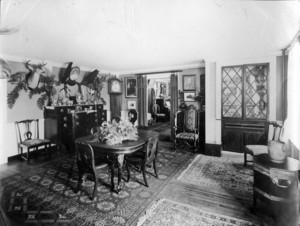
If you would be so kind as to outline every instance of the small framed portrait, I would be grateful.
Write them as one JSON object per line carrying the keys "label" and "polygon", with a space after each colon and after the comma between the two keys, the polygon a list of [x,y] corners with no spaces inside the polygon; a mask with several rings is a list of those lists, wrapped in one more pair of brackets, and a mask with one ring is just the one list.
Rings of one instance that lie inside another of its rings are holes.
{"label": "small framed portrait", "polygon": [[184,101],[189,102],[195,101],[195,92],[185,92],[184,95]]}
{"label": "small framed portrait", "polygon": [[125,97],[128,98],[136,98],[137,96],[137,79],[135,78],[125,78]]}
{"label": "small framed portrait", "polygon": [[127,103],[127,108],[130,109],[136,109],[136,101],[134,100],[128,100]]}
{"label": "small framed portrait", "polygon": [[195,91],[196,89],[196,76],[194,75],[183,75],[182,77],[183,91]]}

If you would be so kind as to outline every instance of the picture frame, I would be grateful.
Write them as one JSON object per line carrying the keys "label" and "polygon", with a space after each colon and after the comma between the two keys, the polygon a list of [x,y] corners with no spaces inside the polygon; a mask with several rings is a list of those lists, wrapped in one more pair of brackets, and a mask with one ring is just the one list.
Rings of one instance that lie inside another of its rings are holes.
{"label": "picture frame", "polygon": [[125,78],[125,97],[128,98],[137,98],[137,78],[133,78],[133,77],[131,78]]}
{"label": "picture frame", "polygon": [[183,91],[195,91],[196,89],[196,75],[194,74],[190,75],[182,75],[182,79]]}
{"label": "picture frame", "polygon": [[128,100],[127,103],[127,108],[130,109],[136,109],[136,101],[134,100]]}
{"label": "picture frame", "polygon": [[189,102],[194,102],[195,100],[195,92],[184,92],[184,101]]}

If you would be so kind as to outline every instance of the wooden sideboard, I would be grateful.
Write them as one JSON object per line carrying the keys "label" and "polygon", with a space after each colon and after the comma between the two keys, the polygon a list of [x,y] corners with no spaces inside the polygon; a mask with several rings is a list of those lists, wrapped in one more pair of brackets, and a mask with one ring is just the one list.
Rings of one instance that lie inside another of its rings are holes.
{"label": "wooden sideboard", "polygon": [[105,121],[107,120],[107,112],[103,109],[103,105],[99,104],[97,105],[59,106],[55,107],[45,108],[44,112],[45,124],[45,138],[50,139],[54,143],[58,144],[61,148],[66,150],[70,152],[75,152],[75,140],[76,138],[90,134],[90,130],[94,127],[99,126]]}

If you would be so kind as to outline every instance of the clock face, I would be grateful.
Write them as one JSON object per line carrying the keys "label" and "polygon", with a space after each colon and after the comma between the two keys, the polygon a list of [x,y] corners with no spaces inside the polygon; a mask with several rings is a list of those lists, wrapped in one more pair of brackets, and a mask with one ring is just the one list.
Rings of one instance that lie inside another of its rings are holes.
{"label": "clock face", "polygon": [[111,91],[114,92],[121,92],[121,85],[119,81],[115,80],[113,82],[112,80],[111,87]]}

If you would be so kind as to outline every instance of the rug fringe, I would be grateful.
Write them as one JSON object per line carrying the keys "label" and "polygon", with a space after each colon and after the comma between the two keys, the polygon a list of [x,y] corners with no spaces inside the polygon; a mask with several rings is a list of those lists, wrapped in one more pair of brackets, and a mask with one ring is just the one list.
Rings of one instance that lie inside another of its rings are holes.
{"label": "rug fringe", "polygon": [[162,202],[166,200],[166,198],[162,198],[158,200],[154,203],[148,208],[147,209],[144,214],[144,215],[140,217],[137,223],[137,226],[141,226],[148,218],[153,212]]}
{"label": "rug fringe", "polygon": [[202,156],[198,154],[188,166],[179,176],[177,179],[178,180],[180,180],[191,167],[197,160],[198,162],[198,159]]}

